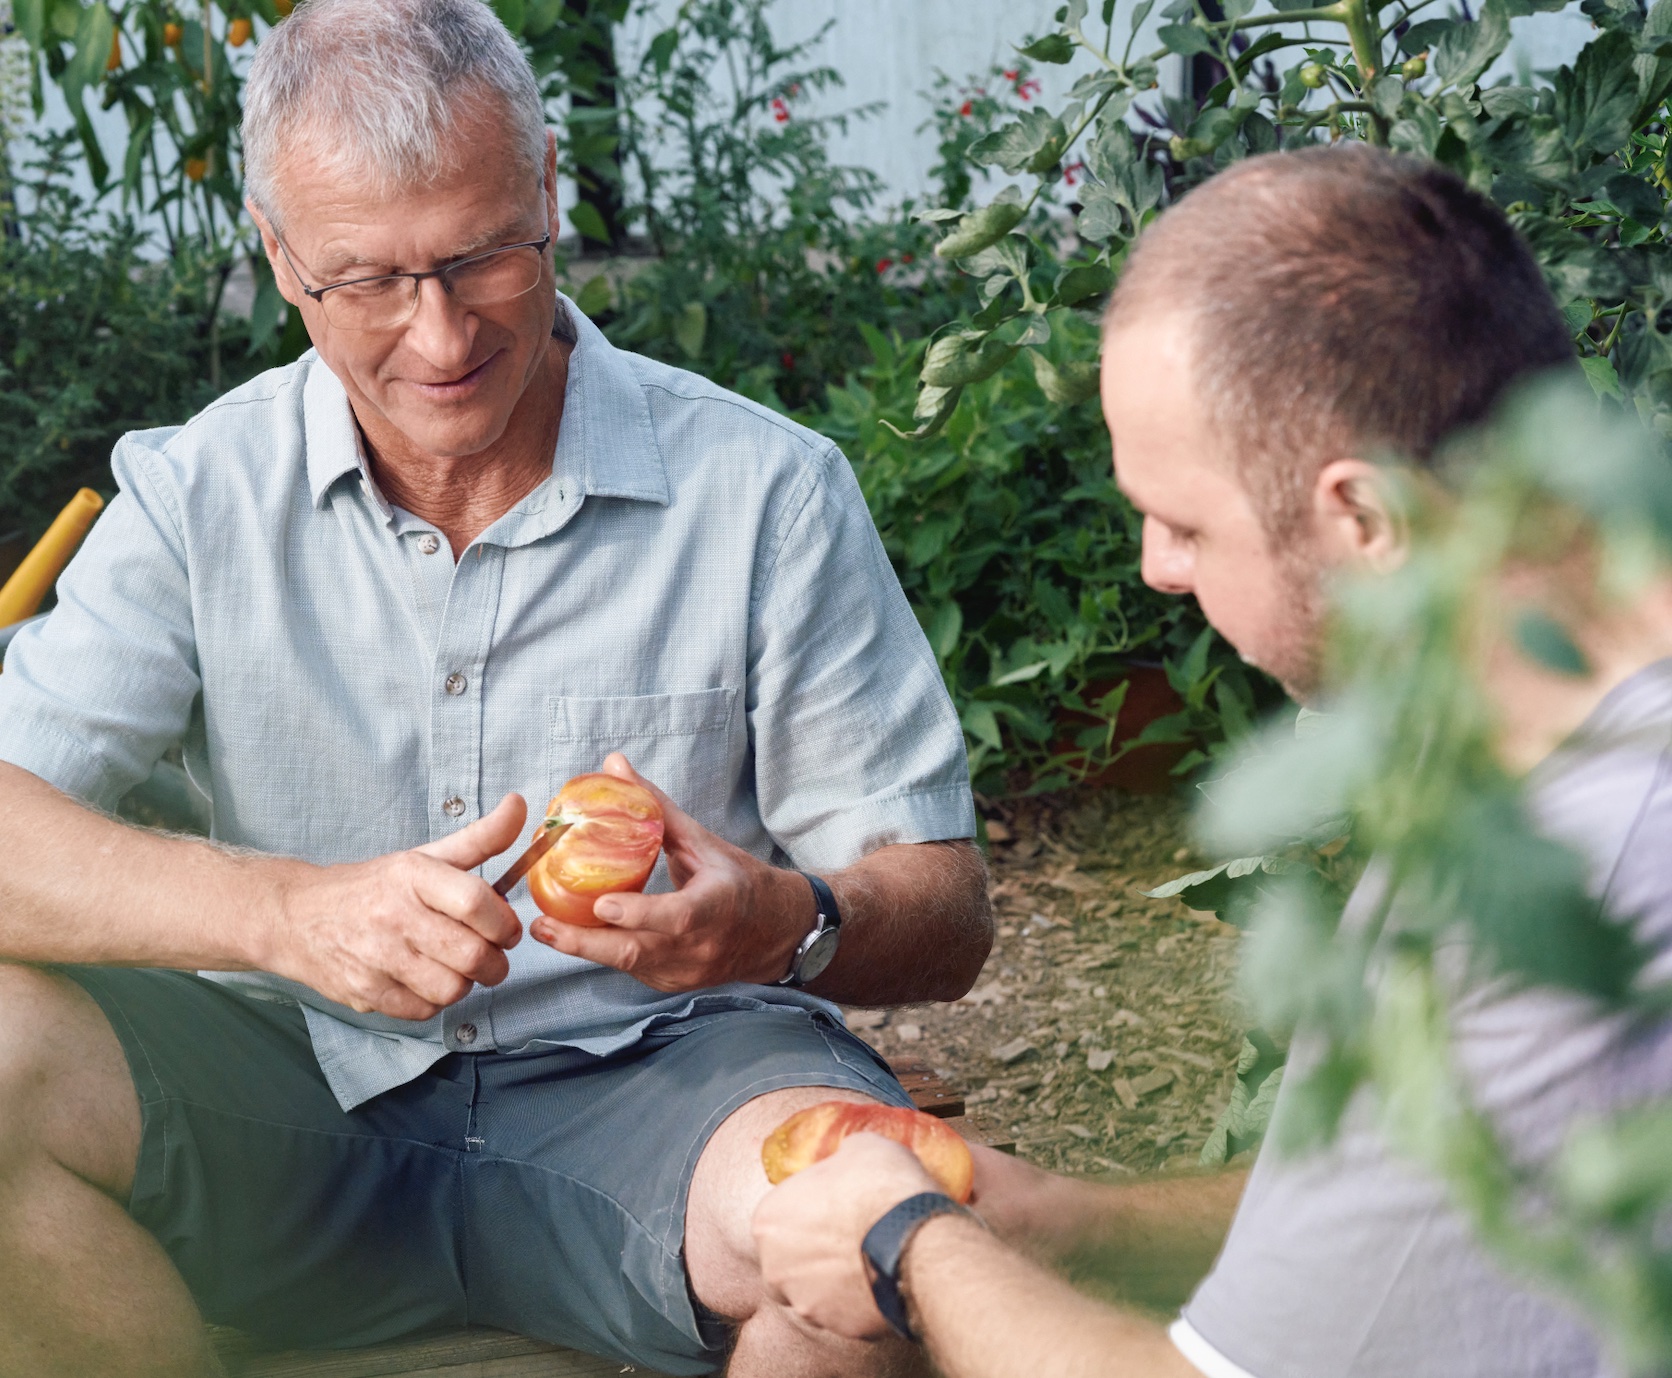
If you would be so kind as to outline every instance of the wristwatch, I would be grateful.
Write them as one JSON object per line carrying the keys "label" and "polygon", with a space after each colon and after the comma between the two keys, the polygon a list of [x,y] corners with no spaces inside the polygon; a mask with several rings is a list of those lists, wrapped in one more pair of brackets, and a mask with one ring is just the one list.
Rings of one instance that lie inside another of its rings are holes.
{"label": "wristwatch", "polygon": [[799,944],[792,958],[789,973],[780,980],[781,985],[800,987],[812,981],[826,969],[835,956],[839,940],[841,917],[832,891],[824,880],[808,873],[799,872],[812,888],[817,911],[816,925]]}
{"label": "wristwatch", "polygon": [[906,1246],[917,1229],[929,1219],[942,1214],[958,1214],[976,1218],[973,1213],[942,1193],[926,1192],[909,1197],[895,1206],[873,1225],[862,1242],[861,1251],[871,1270],[871,1291],[879,1311],[892,1328],[903,1337],[914,1342],[919,1338],[910,1328],[906,1302],[900,1290],[900,1270]]}

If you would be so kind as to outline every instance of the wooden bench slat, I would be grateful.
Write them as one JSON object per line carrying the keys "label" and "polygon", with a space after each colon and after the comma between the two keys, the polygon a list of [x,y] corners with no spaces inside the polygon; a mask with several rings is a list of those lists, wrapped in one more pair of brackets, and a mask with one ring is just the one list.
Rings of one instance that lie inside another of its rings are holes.
{"label": "wooden bench slat", "polygon": [[927,1063],[917,1058],[899,1057],[891,1060],[890,1066],[917,1108],[925,1113],[941,1118],[950,1118],[963,1115],[966,1109],[964,1094],[949,1084]]}
{"label": "wooden bench slat", "polygon": [[[447,1332],[353,1350],[260,1352],[242,1335],[224,1331],[214,1334],[216,1348],[230,1378],[395,1378],[579,1378],[602,1378],[624,1372],[620,1361],[598,1358],[501,1331],[476,1328]],[[643,1378],[657,1378],[647,1370],[634,1370]]]}

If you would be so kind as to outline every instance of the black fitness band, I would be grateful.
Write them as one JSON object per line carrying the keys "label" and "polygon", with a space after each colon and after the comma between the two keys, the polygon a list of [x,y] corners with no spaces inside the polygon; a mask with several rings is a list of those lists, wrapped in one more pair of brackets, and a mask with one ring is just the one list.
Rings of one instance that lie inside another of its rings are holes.
{"label": "black fitness band", "polygon": [[906,1246],[919,1227],[933,1217],[944,1214],[958,1214],[975,1218],[971,1212],[943,1193],[924,1192],[903,1200],[882,1216],[869,1230],[862,1243],[861,1252],[873,1271],[871,1291],[879,1311],[892,1328],[904,1338],[915,1342],[919,1339],[910,1328],[905,1300],[900,1290],[899,1270]]}

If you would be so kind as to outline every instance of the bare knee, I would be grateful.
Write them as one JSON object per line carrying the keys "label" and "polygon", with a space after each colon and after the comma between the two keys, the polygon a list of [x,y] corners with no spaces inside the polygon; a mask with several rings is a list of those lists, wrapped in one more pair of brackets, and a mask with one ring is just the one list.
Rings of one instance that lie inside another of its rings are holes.
{"label": "bare knee", "polygon": [[139,1140],[139,1104],[119,1042],[99,1007],[78,985],[59,974],[0,961],[0,1185],[9,1174],[6,1170],[45,1157],[113,1195],[124,1196],[130,1187]]}
{"label": "bare knee", "polygon": [[763,1289],[750,1223],[761,1198],[770,1188],[761,1161],[761,1143],[783,1120],[807,1106],[830,1100],[870,1101],[876,1099],[844,1088],[809,1086],[770,1091],[740,1106],[716,1129],[697,1164],[688,1197],[684,1243],[686,1264],[693,1290],[705,1306],[733,1321],[746,1321],[764,1306],[770,1306]]}

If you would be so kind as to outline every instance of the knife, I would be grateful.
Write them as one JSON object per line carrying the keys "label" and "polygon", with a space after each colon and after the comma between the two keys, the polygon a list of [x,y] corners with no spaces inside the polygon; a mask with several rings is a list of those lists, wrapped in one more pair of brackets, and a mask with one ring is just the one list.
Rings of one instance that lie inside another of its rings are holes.
{"label": "knife", "polygon": [[528,848],[492,888],[502,898],[506,898],[515,887],[570,828],[573,824],[560,818],[549,817],[544,820]]}

